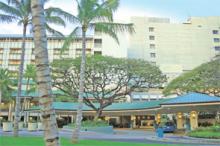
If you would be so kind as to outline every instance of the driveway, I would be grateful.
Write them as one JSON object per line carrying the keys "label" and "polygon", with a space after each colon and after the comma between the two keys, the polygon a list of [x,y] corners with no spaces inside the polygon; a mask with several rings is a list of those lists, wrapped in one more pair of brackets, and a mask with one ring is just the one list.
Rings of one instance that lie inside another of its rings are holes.
{"label": "driveway", "polygon": [[[104,140],[114,141],[127,142],[143,143],[154,144],[182,144],[186,146],[218,146],[220,145],[220,141],[215,141],[203,139],[191,138],[182,136],[178,136],[171,134],[165,134],[165,136],[163,139],[159,138],[156,137],[154,132],[150,131],[127,130],[120,130],[116,129],[118,130],[114,130],[114,134],[106,134],[93,132],[85,131],[81,131],[80,135],[80,139],[85,139]],[[20,130],[20,135],[25,136],[43,136],[43,132],[41,131],[30,132],[26,130],[22,130],[21,132]],[[61,137],[71,138],[72,132],[71,130],[60,130],[59,133]],[[3,132],[0,128],[0,135],[11,135],[14,133],[10,132]]]}

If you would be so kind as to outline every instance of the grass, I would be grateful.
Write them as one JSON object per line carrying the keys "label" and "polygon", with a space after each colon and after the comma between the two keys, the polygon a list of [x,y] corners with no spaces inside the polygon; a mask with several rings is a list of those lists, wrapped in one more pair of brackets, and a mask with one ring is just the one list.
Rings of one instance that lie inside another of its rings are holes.
{"label": "grass", "polygon": [[211,127],[199,128],[196,130],[192,131],[189,133],[188,134],[189,136],[194,137],[201,138],[216,139],[220,139],[220,127],[218,126],[213,126]]}
{"label": "grass", "polygon": [[190,132],[188,135],[192,137],[202,138],[215,139],[220,139],[220,132],[206,131],[192,131],[194,132]]}
{"label": "grass", "polygon": [[[136,143],[118,142],[107,141],[95,140],[82,140],[77,144],[71,144],[70,140],[62,138],[61,141],[61,146],[167,146],[169,145],[160,144],[162,145],[156,144],[146,144]],[[43,138],[37,137],[20,137],[16,138],[7,136],[2,136],[4,137],[0,137],[0,146],[44,146]],[[176,146],[178,145],[174,145],[172,146]]]}

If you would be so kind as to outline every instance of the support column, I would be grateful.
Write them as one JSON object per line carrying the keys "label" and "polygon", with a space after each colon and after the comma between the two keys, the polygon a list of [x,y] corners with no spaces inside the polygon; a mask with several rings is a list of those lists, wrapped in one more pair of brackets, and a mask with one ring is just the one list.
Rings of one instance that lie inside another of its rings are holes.
{"label": "support column", "polygon": [[131,128],[136,128],[136,116],[135,115],[131,115]]}
{"label": "support column", "polygon": [[12,121],[12,103],[9,103],[9,107],[8,116],[8,121]]}
{"label": "support column", "polygon": [[71,115],[71,123],[75,123],[75,116],[73,115]]}
{"label": "support column", "polygon": [[194,129],[198,128],[198,112],[194,111],[191,111],[190,114],[190,124],[191,130],[196,130]]}
{"label": "support column", "polygon": [[159,124],[161,121],[161,114],[156,114],[155,119],[157,124]]}
{"label": "support column", "polygon": [[110,116],[109,118],[109,116],[105,116],[104,120],[105,118],[105,121],[107,121],[109,125]]}
{"label": "support column", "polygon": [[184,129],[184,122],[183,113],[179,112],[178,114],[177,112],[177,129]]}

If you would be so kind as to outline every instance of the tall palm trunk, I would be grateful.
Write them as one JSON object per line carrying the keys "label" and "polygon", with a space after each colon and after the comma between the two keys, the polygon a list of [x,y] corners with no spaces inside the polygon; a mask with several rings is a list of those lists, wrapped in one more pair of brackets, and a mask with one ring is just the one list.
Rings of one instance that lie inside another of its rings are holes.
{"label": "tall palm trunk", "polygon": [[87,27],[84,26],[82,29],[82,55],[80,71],[80,80],[79,91],[78,104],[77,113],[76,122],[76,126],[73,131],[72,139],[72,143],[78,143],[78,142],[81,126],[82,115],[83,101],[84,86],[85,74],[86,57],[86,33]]}
{"label": "tall palm trunk", "polygon": [[44,0],[33,0],[31,1],[32,13],[32,19],[34,34],[35,56],[36,66],[37,82],[39,94],[39,102],[41,107],[41,111],[42,121],[44,129],[44,135],[45,145],[48,146],[59,146],[59,137],[56,119],[55,111],[52,106],[53,101],[52,90],[50,71],[48,58],[47,43],[47,39],[45,27],[44,4]]}
{"label": "tall palm trunk", "polygon": [[[26,107],[27,103],[27,99],[25,96],[23,103],[23,107],[22,111],[26,110],[27,106]],[[27,124],[27,114],[25,111],[24,116],[24,125],[26,128]],[[26,93],[28,93],[29,85],[30,78],[27,79],[26,89]]]}
{"label": "tall palm trunk", "polygon": [[18,132],[18,124],[20,120],[21,103],[20,98],[21,98],[22,82],[23,76],[24,64],[25,50],[25,46],[26,34],[27,24],[24,24],[23,29],[22,45],[21,60],[21,62],[19,68],[18,84],[18,89],[16,99],[15,109],[14,128],[14,136],[17,137],[19,133]]}

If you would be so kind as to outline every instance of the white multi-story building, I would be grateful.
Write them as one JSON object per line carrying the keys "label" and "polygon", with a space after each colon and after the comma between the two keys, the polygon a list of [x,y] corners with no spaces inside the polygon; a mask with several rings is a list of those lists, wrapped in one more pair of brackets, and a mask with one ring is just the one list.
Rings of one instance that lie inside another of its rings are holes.
{"label": "white multi-story building", "polygon": [[220,17],[193,17],[189,19],[186,23],[179,24],[175,23],[171,23],[169,19],[163,18],[132,17],[130,21],[134,24],[136,33],[130,36],[130,44],[128,50],[128,57],[133,58],[139,58],[147,60],[159,66],[161,70],[171,78],[171,79],[177,76],[183,72],[191,70],[201,64],[209,61],[213,59],[220,50]]}
{"label": "white multi-story building", "polygon": [[[12,71],[17,71],[20,63],[21,53],[22,36],[20,35],[0,35],[0,67],[6,68]],[[112,56],[116,57],[123,58],[127,56],[127,50],[122,40],[119,46],[114,40],[109,37],[105,35],[98,34],[96,35],[87,36],[86,45],[86,53],[89,54],[101,54],[107,56]],[[63,57],[66,58],[74,58],[80,56],[82,49],[82,41],[81,37],[79,37],[70,44],[69,49],[67,49],[61,54],[61,49],[63,45],[64,39],[60,37],[50,36],[48,36],[48,48],[49,62],[51,62],[56,59],[59,59]],[[27,64],[34,63],[35,58],[34,53],[34,46],[33,37],[31,36],[27,36],[26,42],[25,57],[25,66],[24,64],[25,68]],[[123,37],[118,37],[121,38]]]}
{"label": "white multi-story building", "polygon": [[[220,16],[218,17],[193,17],[184,23],[171,23],[169,19],[165,18],[135,17],[131,17],[131,23],[133,23],[135,28],[135,34],[129,35],[128,33],[118,34],[120,44],[118,44],[110,37],[106,35],[92,32],[87,38],[87,54],[100,54],[109,56],[125,58],[126,57],[143,59],[147,60],[160,67],[161,70],[172,79],[177,76],[186,71],[192,70],[192,69],[205,62],[212,60],[220,50]],[[21,47],[22,38],[21,35],[0,35],[0,66],[15,71],[17,70],[20,63]],[[51,62],[55,59],[61,58],[60,53],[60,49],[62,48],[63,38],[50,36],[48,38],[48,43],[49,61]],[[80,37],[71,43],[70,48],[63,53],[62,57],[71,57],[73,58],[80,55],[82,50],[81,37]],[[25,61],[25,65],[34,62],[33,48],[34,48],[32,36],[28,36],[26,42]]]}

